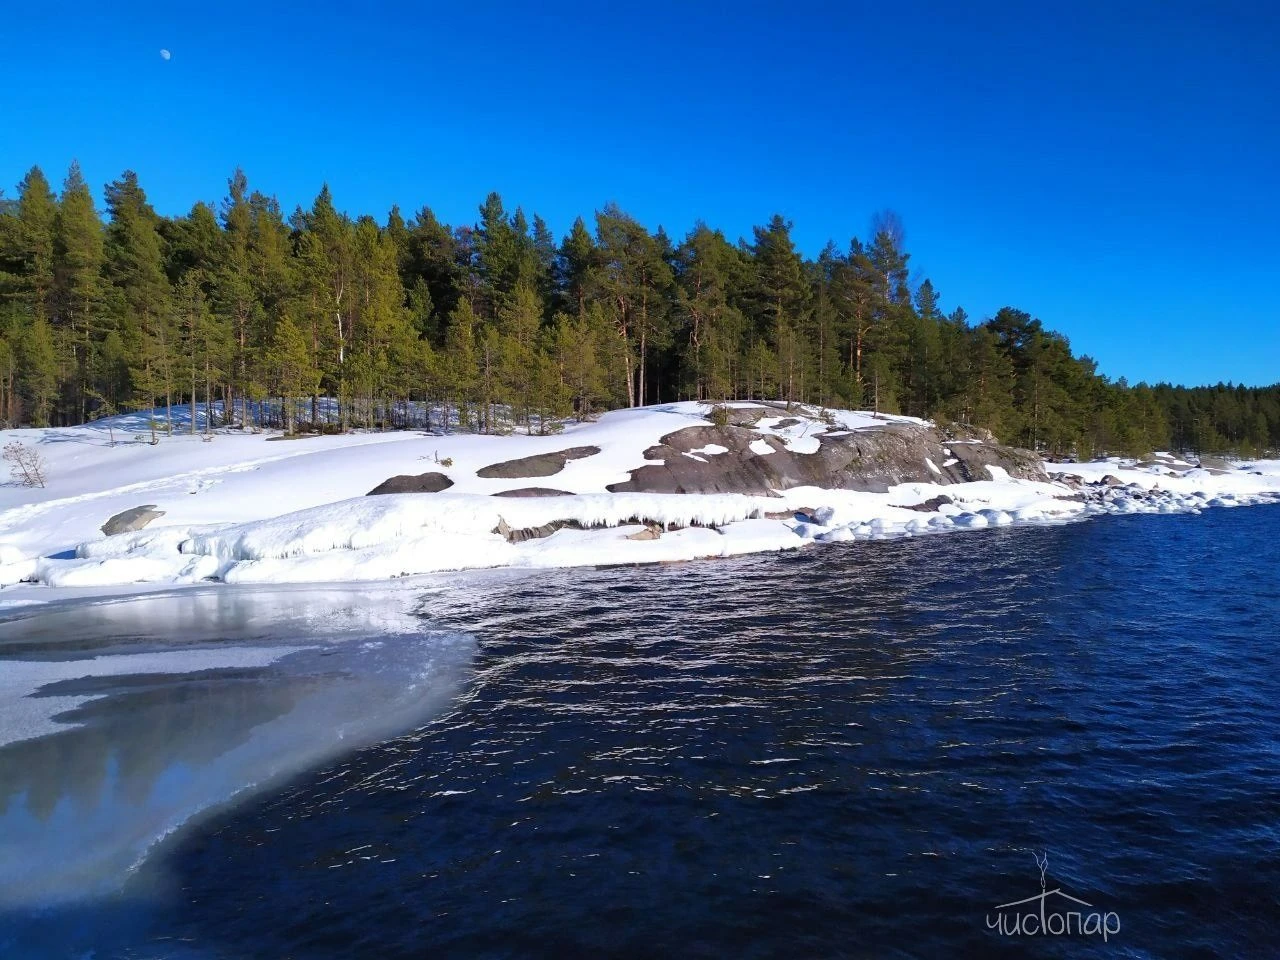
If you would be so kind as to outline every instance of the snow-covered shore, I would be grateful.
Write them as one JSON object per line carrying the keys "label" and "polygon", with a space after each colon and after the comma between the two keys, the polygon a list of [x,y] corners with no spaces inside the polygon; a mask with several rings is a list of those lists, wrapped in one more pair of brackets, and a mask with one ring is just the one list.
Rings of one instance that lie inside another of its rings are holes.
{"label": "snow-covered shore", "polygon": [[[862,540],[1021,523],[1056,523],[1103,513],[1180,512],[1280,499],[1280,461],[1261,461],[1207,470],[1165,454],[1150,460],[1047,465],[1056,482],[1012,478],[997,465],[969,482],[901,482],[880,493],[799,485],[763,495],[608,492],[648,463],[645,452],[679,429],[711,425],[705,404],[681,403],[611,413],[551,436],[434,436],[410,431],[285,439],[277,435],[222,432],[208,440],[180,432],[151,445],[138,416],[61,429],[4,431],[0,443],[21,442],[39,451],[47,463],[47,489],[0,486],[0,609],[78,589],[221,581],[236,583],[355,581],[484,567],[532,567],[661,562],[798,548],[817,542]],[[920,426],[920,421],[835,410],[822,417],[781,412],[751,424],[750,455],[817,454],[821,439]],[[144,504],[164,513],[143,529],[107,537],[99,529],[113,515]],[[444,492],[365,495],[392,476],[411,477],[439,473]],[[524,471],[509,462],[566,452],[577,450],[572,458]],[[709,463],[730,453],[712,443],[677,455]],[[509,496],[538,485],[543,496]],[[932,461],[919,466],[946,481]]]}

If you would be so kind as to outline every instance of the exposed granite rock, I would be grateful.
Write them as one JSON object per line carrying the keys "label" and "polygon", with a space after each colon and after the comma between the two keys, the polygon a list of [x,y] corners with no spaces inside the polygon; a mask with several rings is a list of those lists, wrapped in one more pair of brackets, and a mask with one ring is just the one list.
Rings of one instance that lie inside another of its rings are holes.
{"label": "exposed granite rock", "polygon": [[534,498],[572,496],[570,492],[552,488],[538,487],[524,487],[511,490],[501,491],[492,496],[512,498]]}
{"label": "exposed granite rock", "polygon": [[663,531],[661,526],[652,523],[646,525],[644,529],[628,535],[627,534],[626,539],[634,541],[649,541],[659,539]]}
{"label": "exposed granite rock", "polygon": [[593,446],[581,446],[558,451],[505,461],[480,468],[477,472],[478,477],[489,479],[519,479],[551,476],[562,471],[566,463],[572,460],[585,458],[600,453],[600,448]]}
{"label": "exposed granite rock", "polygon": [[816,522],[815,518],[817,511],[813,508],[801,507],[799,508],[777,511],[765,511],[760,514],[763,519],[782,520],[795,519],[799,519],[805,522]]}
{"label": "exposed granite rock", "polygon": [[787,410],[786,404],[776,404],[763,403],[758,406],[738,406],[717,408],[723,410],[728,425],[732,426],[747,427],[755,426],[762,418],[775,417]]}
{"label": "exposed granite rock", "polygon": [[959,461],[943,469],[951,483],[993,479],[985,467],[993,466],[1003,469],[1012,477],[1021,479],[1048,480],[1041,458],[1031,451],[986,441],[972,442],[949,441],[944,446],[944,452],[948,454],[946,460],[953,459]]}
{"label": "exposed granite rock", "polygon": [[1234,469],[1234,464],[1222,458],[1210,456],[1203,456],[1199,458],[1199,466],[1203,469],[1225,473],[1229,472]]}
{"label": "exposed granite rock", "polygon": [[502,536],[510,543],[520,543],[528,540],[544,538],[564,528],[579,530],[585,529],[577,520],[554,520],[540,526],[527,528],[512,528],[503,518],[499,518],[499,522],[492,532]]}
{"label": "exposed granite rock", "polygon": [[[892,421],[877,429],[825,433],[826,425],[814,420],[814,434],[820,446],[814,454],[790,451],[782,438],[764,435],[739,425],[688,427],[663,437],[661,443],[645,451],[645,460],[656,461],[632,470],[629,480],[608,486],[611,492],[703,493],[737,493],[772,496],[777,491],[799,486],[879,492],[902,482],[928,482],[944,484],[991,478],[985,467],[991,465],[1004,469],[1014,478],[1047,480],[1041,460],[1032,452],[993,443],[948,441],[935,428]],[[751,408],[731,410],[738,422],[757,422],[761,417],[777,415],[775,410]],[[712,444],[727,448],[728,453],[683,456]],[[773,452],[761,455],[751,450],[751,444],[763,439]]]}
{"label": "exposed granite rock", "polygon": [[366,496],[407,493],[431,493],[440,492],[453,486],[453,481],[444,474],[437,472],[429,472],[418,475],[400,475],[388,479],[370,491]]}
{"label": "exposed granite rock", "polygon": [[110,536],[122,533],[138,531],[146,527],[151,521],[165,515],[165,511],[158,510],[155,505],[143,505],[118,513],[105,522],[100,529],[104,535]]}
{"label": "exposed granite rock", "polygon": [[954,502],[951,497],[944,495],[939,495],[920,503],[906,506],[903,508],[920,512],[936,512],[943,504],[951,504]]}
{"label": "exposed granite rock", "polygon": [[1083,485],[1083,481],[1078,475],[1063,473],[1049,473],[1050,480],[1061,484],[1073,490],[1079,490]]}

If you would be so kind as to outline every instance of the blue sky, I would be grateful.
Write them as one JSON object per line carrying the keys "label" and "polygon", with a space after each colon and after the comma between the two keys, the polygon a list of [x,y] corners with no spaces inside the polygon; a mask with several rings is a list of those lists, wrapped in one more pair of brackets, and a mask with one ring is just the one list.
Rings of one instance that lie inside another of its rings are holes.
{"label": "blue sky", "polygon": [[354,213],[431,207],[448,223],[472,222],[488,190],[545,217],[558,234],[611,199],[649,225],[681,236],[699,217],[737,239],[777,210],[794,221],[796,242],[809,254],[865,233],[873,212],[890,207],[903,217],[916,278],[931,277],[948,310],[960,304],[977,320],[1010,303],[1038,316],[1117,379],[1269,384],[1280,380],[1280,5],[1258,2],[751,4],[245,4],[88,4],[73,0],[52,11],[14,5],[3,22],[0,182],[8,192],[34,162],[58,184],[75,156],[95,189],[131,167],[162,214],[184,213],[196,199],[218,200],[235,166],[287,208],[309,201],[327,179],[340,206]]}

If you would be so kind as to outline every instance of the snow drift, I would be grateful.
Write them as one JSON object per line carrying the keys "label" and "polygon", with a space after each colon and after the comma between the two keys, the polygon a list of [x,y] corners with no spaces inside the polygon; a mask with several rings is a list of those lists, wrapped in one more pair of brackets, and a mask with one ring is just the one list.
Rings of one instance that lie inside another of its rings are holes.
{"label": "snow drift", "polygon": [[[138,584],[365,581],[461,569],[663,562],[797,548],[819,542],[843,542],[1031,523],[1057,523],[1106,513],[1181,512],[1267,501],[1280,497],[1280,463],[1264,461],[1208,470],[1170,455],[1082,464],[1044,465],[976,437],[947,440],[923,422],[844,411],[792,410],[776,417],[758,404],[733,404],[731,423],[717,434],[705,404],[684,403],[609,413],[594,423],[571,424],[557,436],[433,436],[410,432],[296,439],[237,433],[162,438],[161,443],[113,442],[106,422],[76,428],[4,432],[38,447],[48,462],[48,489],[0,488],[0,585],[25,584],[0,594],[0,607],[27,602],[44,587],[72,590]],[[751,493],[640,492],[632,489],[646,475],[667,486],[750,477]],[[364,496],[393,476],[419,476],[426,471],[448,479],[442,492]],[[163,514],[142,529],[107,537],[98,530],[107,518],[145,502]],[[836,476],[843,486],[793,485],[809,476]]]}

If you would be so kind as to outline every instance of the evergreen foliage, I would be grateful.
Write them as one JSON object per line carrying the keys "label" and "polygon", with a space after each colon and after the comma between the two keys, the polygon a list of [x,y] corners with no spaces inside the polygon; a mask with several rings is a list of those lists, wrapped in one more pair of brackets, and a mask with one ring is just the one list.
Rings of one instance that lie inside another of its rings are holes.
{"label": "evergreen foliage", "polygon": [[106,186],[102,217],[75,163],[57,195],[38,166],[23,177],[13,200],[0,200],[0,420],[9,425],[73,425],[121,410],[190,405],[192,428],[215,426],[216,415],[248,427],[272,421],[288,430],[405,427],[549,430],[559,417],[674,400],[770,399],[907,414],[984,426],[1004,440],[1054,454],[1080,456],[1161,449],[1255,452],[1280,448],[1280,388],[1149,386],[1110,381],[1029,313],[1008,306],[977,324],[959,307],[944,313],[944,298],[928,278],[912,284],[903,226],[893,213],[877,214],[866,237],[829,245],[812,261],[795,249],[791,223],[778,213],[737,244],[702,222],[677,242],[611,204],[574,224],[559,244],[544,221],[489,194],[475,224],[450,228],[425,207],[408,220],[394,207],[383,222],[342,214],[326,184],[310,206],[288,217],[236,169],[217,208],[198,202],[185,217],[161,218],[131,171]]}

